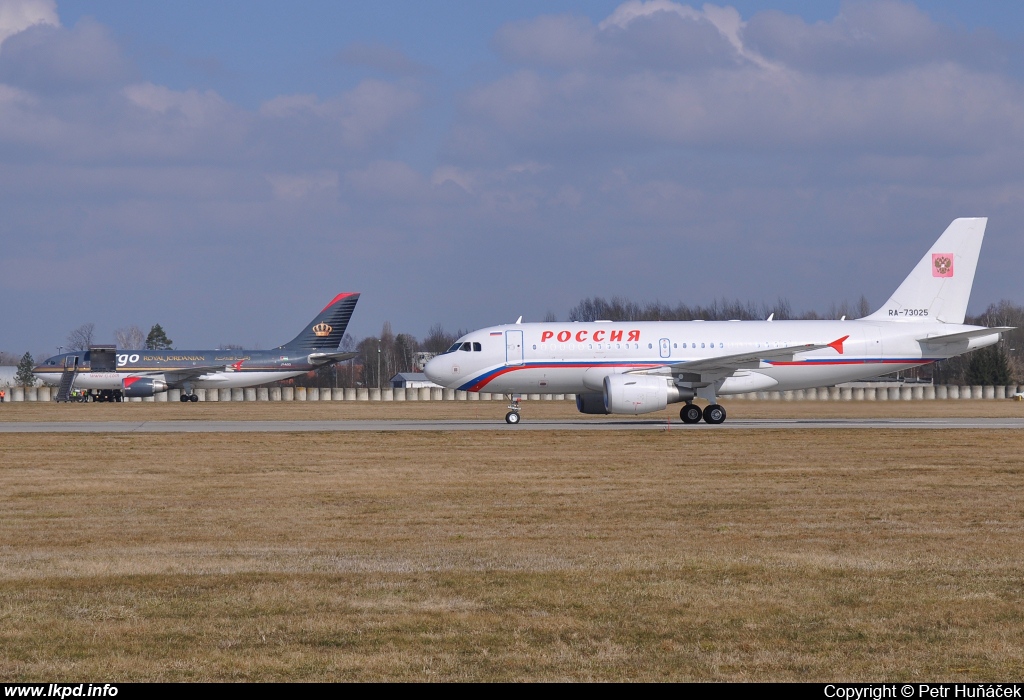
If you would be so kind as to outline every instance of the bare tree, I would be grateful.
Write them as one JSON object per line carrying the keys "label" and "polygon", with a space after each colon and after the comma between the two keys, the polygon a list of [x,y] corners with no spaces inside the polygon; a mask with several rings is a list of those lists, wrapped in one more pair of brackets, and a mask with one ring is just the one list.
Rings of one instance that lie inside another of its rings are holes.
{"label": "bare tree", "polygon": [[862,318],[868,316],[871,312],[871,308],[869,303],[867,299],[864,295],[861,295],[857,307],[857,317]]}
{"label": "bare tree", "polygon": [[421,346],[424,351],[436,354],[445,352],[454,342],[457,336],[445,332],[442,324],[436,323],[430,329]]}
{"label": "bare tree", "polygon": [[115,340],[119,349],[130,350],[144,349],[146,345],[146,334],[136,325],[132,325],[127,327],[114,330]]}
{"label": "bare tree", "polygon": [[67,350],[74,351],[87,350],[93,342],[94,328],[94,323],[86,323],[71,331],[68,335],[66,341],[68,345]]}

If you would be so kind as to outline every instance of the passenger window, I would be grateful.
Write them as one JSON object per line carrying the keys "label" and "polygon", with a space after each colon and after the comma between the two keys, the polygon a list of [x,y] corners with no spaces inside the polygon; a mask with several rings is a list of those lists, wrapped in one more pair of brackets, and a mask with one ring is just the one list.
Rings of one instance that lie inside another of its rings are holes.
{"label": "passenger window", "polygon": [[704,348],[705,346],[705,344],[703,343],[701,343],[701,348]]}
{"label": "passenger window", "polygon": [[473,351],[482,351],[482,346],[480,342],[474,342],[473,345]]}

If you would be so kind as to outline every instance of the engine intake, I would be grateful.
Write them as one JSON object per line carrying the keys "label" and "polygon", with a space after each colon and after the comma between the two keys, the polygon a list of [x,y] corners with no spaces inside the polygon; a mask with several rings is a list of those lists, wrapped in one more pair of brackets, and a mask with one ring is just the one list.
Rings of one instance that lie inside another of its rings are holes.
{"label": "engine intake", "polygon": [[576,403],[578,411],[585,414],[607,415],[609,412],[606,408],[604,394],[600,392],[594,392],[592,393],[581,393],[576,395]]}

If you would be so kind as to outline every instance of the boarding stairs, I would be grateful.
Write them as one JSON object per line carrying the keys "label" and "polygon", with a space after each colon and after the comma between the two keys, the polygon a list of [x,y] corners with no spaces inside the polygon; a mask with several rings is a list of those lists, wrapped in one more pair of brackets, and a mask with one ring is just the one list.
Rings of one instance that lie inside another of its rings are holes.
{"label": "boarding stairs", "polygon": [[78,356],[65,357],[65,363],[56,397],[56,402],[69,402],[71,399],[71,393],[73,389],[75,380],[79,371]]}

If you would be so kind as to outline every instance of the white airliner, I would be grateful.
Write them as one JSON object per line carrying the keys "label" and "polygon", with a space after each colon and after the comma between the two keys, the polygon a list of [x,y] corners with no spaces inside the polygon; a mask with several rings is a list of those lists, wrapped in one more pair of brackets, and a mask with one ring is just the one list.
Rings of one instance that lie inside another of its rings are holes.
{"label": "white airliner", "polygon": [[[644,414],[664,409],[668,404],[686,402],[679,413],[684,423],[723,423],[727,411],[717,403],[717,397],[755,391],[804,389],[869,378],[941,360],[996,343],[1009,328],[963,325],[986,225],[987,218],[962,218],[954,220],[882,308],[862,319],[831,321],[784,321],[666,322],[519,323],[486,328],[465,335],[446,352],[430,360],[424,371],[432,381],[447,388],[508,394],[510,401],[507,423],[520,422],[520,393],[576,393],[578,411],[588,414]],[[703,411],[692,402],[697,398],[709,402]]]}

